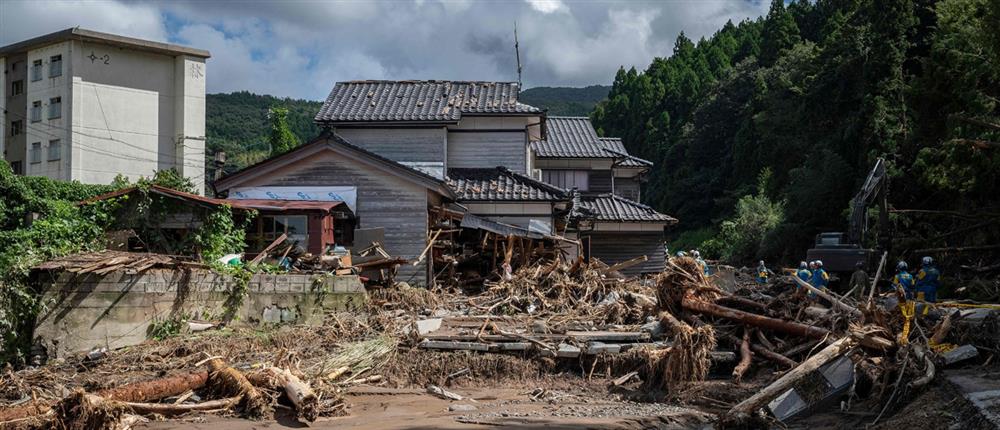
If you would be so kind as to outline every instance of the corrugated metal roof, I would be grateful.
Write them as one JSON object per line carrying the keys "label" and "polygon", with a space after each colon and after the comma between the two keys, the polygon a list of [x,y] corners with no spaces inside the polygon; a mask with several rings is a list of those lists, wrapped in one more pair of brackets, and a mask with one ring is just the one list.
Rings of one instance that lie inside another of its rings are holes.
{"label": "corrugated metal roof", "polygon": [[447,183],[455,191],[460,201],[553,201],[564,200],[568,198],[566,191],[557,187],[547,184],[524,175],[513,172],[504,167],[495,168],[457,168],[449,169]]}
{"label": "corrugated metal roof", "polygon": [[581,197],[579,204],[585,217],[598,221],[627,222],[664,222],[671,225],[678,221],[674,218],[658,212],[650,207],[634,201],[613,195],[601,195],[599,196],[585,196]]}
{"label": "corrugated metal roof", "polygon": [[519,86],[513,82],[447,81],[350,81],[337,83],[314,120],[319,123],[356,122],[386,122],[401,121],[456,122],[465,114],[542,114],[540,109],[518,102]]}

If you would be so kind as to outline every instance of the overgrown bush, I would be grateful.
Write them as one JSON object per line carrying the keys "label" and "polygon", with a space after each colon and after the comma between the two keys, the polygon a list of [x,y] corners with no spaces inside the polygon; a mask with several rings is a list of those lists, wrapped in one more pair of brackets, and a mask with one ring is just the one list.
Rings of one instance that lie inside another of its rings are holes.
{"label": "overgrown bush", "polygon": [[774,201],[766,195],[771,175],[770,169],[766,169],[759,174],[757,194],[742,196],[736,204],[736,212],[733,217],[722,222],[720,234],[715,238],[705,243],[703,247],[718,249],[723,259],[733,263],[745,263],[760,256],[764,240],[784,219],[784,201]]}

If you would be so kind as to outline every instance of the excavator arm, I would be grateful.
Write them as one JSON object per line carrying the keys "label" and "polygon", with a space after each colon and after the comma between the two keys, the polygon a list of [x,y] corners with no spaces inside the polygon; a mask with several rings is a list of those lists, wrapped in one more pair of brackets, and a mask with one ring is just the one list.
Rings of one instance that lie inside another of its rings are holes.
{"label": "excavator arm", "polygon": [[880,235],[877,246],[881,249],[887,250],[891,242],[888,230],[888,217],[887,198],[889,181],[884,158],[879,158],[867,177],[865,182],[853,199],[852,204],[848,237],[851,243],[863,246],[869,227],[867,213],[868,209],[873,203],[878,204],[880,210],[878,223]]}

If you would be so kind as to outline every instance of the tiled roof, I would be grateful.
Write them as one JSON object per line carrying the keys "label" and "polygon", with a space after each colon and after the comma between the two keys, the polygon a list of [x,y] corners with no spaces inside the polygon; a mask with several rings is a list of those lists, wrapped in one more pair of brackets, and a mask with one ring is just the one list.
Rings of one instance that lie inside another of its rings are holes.
{"label": "tiled roof", "polygon": [[588,117],[568,117],[554,116],[548,118],[546,122],[547,129],[546,140],[531,142],[531,146],[537,156],[541,158],[616,158],[623,159],[617,164],[624,167],[648,167],[654,165],[649,161],[629,155],[620,138],[606,138],[598,136]]}
{"label": "tiled roof", "polygon": [[671,225],[678,221],[674,218],[658,212],[650,207],[634,201],[613,195],[601,195],[599,196],[585,196],[581,197],[579,204],[585,217],[591,218],[597,221],[628,222],[664,222]]}
{"label": "tiled roof", "polygon": [[568,199],[566,191],[518,173],[513,172],[504,167],[494,168],[456,168],[448,169],[448,176],[447,183],[454,191],[460,201],[554,201]]}
{"label": "tiled roof", "polygon": [[511,82],[429,81],[349,81],[336,84],[315,119],[318,123],[331,122],[424,121],[439,122],[457,122],[463,114],[522,114],[543,113],[540,109],[518,102],[519,85]]}
{"label": "tiled roof", "polygon": [[609,153],[614,156],[623,158],[617,164],[624,167],[649,167],[653,166],[653,163],[644,159],[630,155],[622,142],[621,138],[616,138],[602,137],[598,139],[604,146],[604,151]]}
{"label": "tiled roof", "polygon": [[546,119],[546,140],[531,142],[532,147],[538,157],[547,158],[611,158],[599,142],[599,138],[588,117],[573,117],[551,116]]}

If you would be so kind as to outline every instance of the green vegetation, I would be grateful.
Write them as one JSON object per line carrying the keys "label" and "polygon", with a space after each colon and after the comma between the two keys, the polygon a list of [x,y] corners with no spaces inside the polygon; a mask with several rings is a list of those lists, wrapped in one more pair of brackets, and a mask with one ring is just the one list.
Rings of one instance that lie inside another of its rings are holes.
{"label": "green vegetation", "polygon": [[[190,191],[193,187],[190,180],[169,169],[132,183],[119,176],[111,186],[86,185],[75,182],[58,182],[42,177],[15,176],[7,162],[0,163],[0,219],[0,363],[23,361],[31,340],[23,334],[29,333],[35,317],[47,304],[40,300],[37,289],[30,279],[31,268],[47,260],[77,252],[103,249],[106,244],[105,231],[122,228],[132,228],[155,240],[156,224],[176,208],[176,200],[163,199],[147,193],[131,198],[127,195],[80,205],[75,203],[121,188],[135,186],[144,191],[155,185]],[[176,251],[202,255],[206,261],[214,261],[223,254],[242,251],[245,232],[244,227],[250,216],[234,222],[231,209],[224,206],[206,215],[204,226],[187,240],[183,238],[161,242],[171,243]],[[159,335],[167,335],[173,328],[166,322],[156,330]],[[239,279],[243,279],[242,292],[236,291],[241,303],[249,276],[239,275]]]}
{"label": "green vegetation", "polygon": [[[705,230],[723,224],[717,251],[744,262],[753,256],[796,262],[820,231],[845,231],[849,202],[878,156],[889,160],[892,183],[889,202],[897,208],[950,210],[968,214],[999,212],[1000,204],[996,190],[1000,183],[1000,66],[1000,3],[989,0],[799,0],[788,3],[774,0],[766,17],[725,25],[710,38],[693,41],[680,34],[669,58],[655,58],[645,71],[620,69],[606,101],[599,103],[591,116],[602,135],[621,136],[631,153],[657,163],[643,196],[649,204],[680,219],[680,232]],[[1000,239],[1000,223],[983,223],[979,228],[960,231],[962,219],[921,219],[896,217],[898,238],[913,247],[994,244]],[[758,241],[761,231],[743,232],[752,211],[767,210],[752,216],[779,222]],[[774,173],[764,189],[754,190],[757,176],[767,168]],[[778,202],[786,202],[783,211],[773,211]]]}
{"label": "green vegetation", "polygon": [[705,242],[704,248],[719,255],[724,259],[730,261],[745,261],[759,257],[760,249],[767,249],[765,240],[784,221],[784,202],[773,202],[763,191],[767,189],[771,176],[771,171],[767,168],[760,176],[756,194],[743,196],[737,201],[735,213],[731,219],[724,220],[721,224],[721,230],[718,236]]}
{"label": "green vegetation", "polygon": [[206,102],[206,161],[210,167],[215,152],[222,151],[227,153],[226,172],[230,173],[267,158],[271,151],[272,122],[268,114],[272,108],[287,109],[285,121],[291,134],[300,142],[306,142],[319,135],[320,129],[312,122],[323,102],[281,98],[242,91],[229,94],[208,94]]}
{"label": "green vegetation", "polygon": [[86,198],[112,190],[107,186],[82,185],[76,182],[61,183],[44,178],[15,176],[7,162],[0,162],[0,203],[0,363],[18,359],[31,341],[19,334],[32,323],[34,316],[43,306],[29,286],[30,268],[51,258],[86,249],[96,249],[103,246],[101,225],[108,223],[107,205],[78,207],[71,201]]}
{"label": "green vegetation", "polygon": [[549,115],[564,116],[586,116],[593,110],[597,103],[607,97],[610,89],[608,86],[595,85],[582,88],[558,87],[536,87],[522,91],[519,96],[519,101],[526,104],[547,110]]}
{"label": "green vegetation", "polygon": [[269,110],[269,117],[271,124],[270,136],[268,141],[270,148],[271,156],[278,155],[289,151],[299,145],[299,141],[289,128],[287,120],[288,112],[287,108],[274,107]]}

